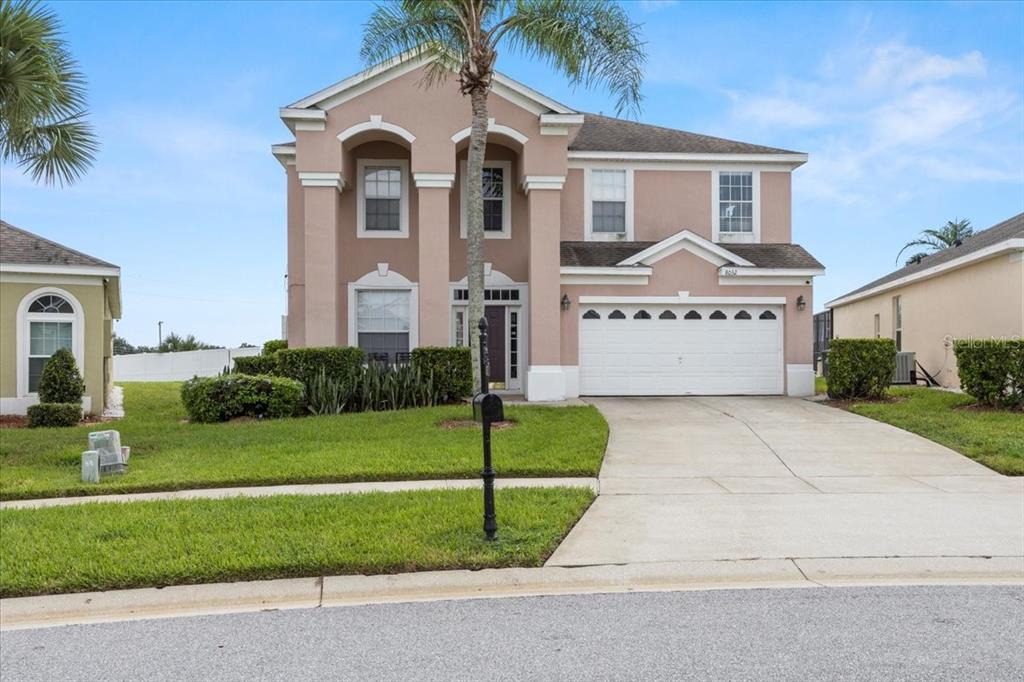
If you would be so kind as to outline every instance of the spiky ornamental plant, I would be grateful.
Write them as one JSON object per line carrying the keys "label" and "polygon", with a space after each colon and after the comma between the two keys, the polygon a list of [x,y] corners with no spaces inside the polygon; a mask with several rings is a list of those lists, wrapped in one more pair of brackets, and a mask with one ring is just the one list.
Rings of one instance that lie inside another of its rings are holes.
{"label": "spiky ornamental plant", "polygon": [[91,125],[85,121],[85,81],[60,34],[60,24],[54,13],[35,2],[0,0],[0,160],[15,162],[38,183],[71,185],[91,166],[98,144]]}
{"label": "spiky ornamental plant", "polygon": [[[631,21],[621,5],[605,0],[406,0],[379,4],[365,26],[361,56],[367,64],[375,64],[406,54],[435,57],[426,71],[425,85],[441,83],[453,70],[458,76],[461,93],[470,99],[472,117],[468,161],[467,237],[468,311],[473,330],[484,311],[484,244],[482,178],[488,119],[488,98],[500,46],[545,62],[566,76],[573,85],[603,84],[616,98],[616,112],[636,113],[639,109],[644,54],[639,25]],[[478,335],[471,334],[473,376],[479,376],[480,358]]]}

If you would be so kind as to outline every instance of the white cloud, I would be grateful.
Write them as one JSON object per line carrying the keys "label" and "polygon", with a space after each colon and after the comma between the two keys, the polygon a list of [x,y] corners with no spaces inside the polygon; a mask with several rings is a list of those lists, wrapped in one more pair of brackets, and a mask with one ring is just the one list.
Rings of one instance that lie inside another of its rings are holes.
{"label": "white cloud", "polygon": [[861,84],[866,87],[873,88],[896,86],[911,86],[924,83],[933,83],[961,76],[966,77],[980,77],[986,75],[986,63],[981,53],[976,50],[955,58],[929,53],[922,49],[894,42],[878,46],[872,52],[872,59],[861,79]]}
{"label": "white cloud", "polygon": [[976,120],[985,113],[984,106],[962,90],[929,86],[924,87],[887,102],[869,113],[868,118],[875,140],[883,144],[916,144],[927,143],[944,136],[963,124]]}

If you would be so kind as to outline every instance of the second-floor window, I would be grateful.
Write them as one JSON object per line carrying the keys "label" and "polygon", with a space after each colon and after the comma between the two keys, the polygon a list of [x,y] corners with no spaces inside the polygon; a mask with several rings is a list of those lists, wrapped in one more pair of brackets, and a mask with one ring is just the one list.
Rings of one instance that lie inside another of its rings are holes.
{"label": "second-floor window", "polygon": [[358,183],[357,187],[358,201],[357,217],[358,237],[404,237],[408,235],[408,186],[407,182],[408,160],[383,160],[359,159],[357,163]]}
{"label": "second-floor window", "polygon": [[593,234],[614,235],[626,235],[626,170],[593,170],[591,174],[592,230]]}
{"label": "second-floor window", "polygon": [[753,174],[749,172],[721,172],[719,176],[719,231],[731,233],[753,233]]}
{"label": "second-floor window", "polygon": [[[485,160],[482,171],[483,224],[486,238],[511,238],[511,193],[509,183],[512,177],[511,161],[503,161]],[[468,187],[466,183],[468,174],[468,163],[464,160],[460,163],[461,183],[461,237],[467,238],[467,215]]]}

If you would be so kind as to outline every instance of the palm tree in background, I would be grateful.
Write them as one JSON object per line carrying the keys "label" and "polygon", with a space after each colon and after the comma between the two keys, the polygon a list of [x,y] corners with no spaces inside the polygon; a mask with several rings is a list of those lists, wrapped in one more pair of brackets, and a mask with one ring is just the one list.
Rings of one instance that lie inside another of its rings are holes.
{"label": "palm tree in background", "polygon": [[[472,118],[468,158],[467,241],[468,320],[477,321],[484,315],[484,245],[482,179],[488,121],[488,97],[500,45],[524,55],[540,59],[564,74],[573,85],[603,84],[616,98],[617,112],[638,113],[644,56],[639,24],[632,23],[621,5],[603,0],[406,0],[379,4],[365,26],[361,56],[368,66],[404,55],[433,57],[423,83],[428,86],[438,84],[453,72],[457,74],[461,93],[470,99]],[[480,357],[478,336],[470,333],[474,376],[479,376]]]}
{"label": "palm tree in background", "polygon": [[942,227],[938,229],[926,229],[921,232],[921,237],[909,242],[902,248],[897,257],[897,262],[904,251],[909,248],[919,246],[927,247],[927,251],[916,253],[907,259],[905,266],[916,264],[932,253],[957,245],[965,239],[973,235],[974,231],[969,219],[957,219],[948,222]]}
{"label": "palm tree in background", "polygon": [[77,180],[92,163],[98,145],[91,126],[85,120],[85,81],[60,35],[60,23],[54,13],[35,2],[0,0],[0,160],[15,162],[38,183],[68,185]]}

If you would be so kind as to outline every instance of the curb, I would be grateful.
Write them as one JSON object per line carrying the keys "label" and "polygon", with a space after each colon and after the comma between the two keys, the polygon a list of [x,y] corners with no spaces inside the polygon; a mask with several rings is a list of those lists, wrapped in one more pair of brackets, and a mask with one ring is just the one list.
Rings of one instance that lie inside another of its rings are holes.
{"label": "curb", "polygon": [[829,587],[940,584],[1003,584],[1024,585],[1024,557],[797,558],[628,564],[576,567],[554,567],[440,571],[388,575],[319,577],[138,589],[0,599],[0,631],[77,624],[288,609],[503,597],[727,589],[782,588],[820,589]]}

